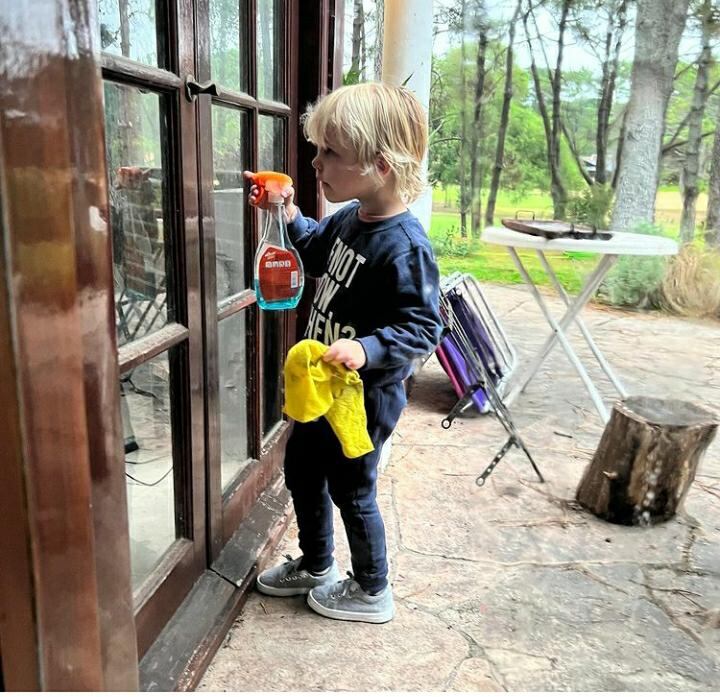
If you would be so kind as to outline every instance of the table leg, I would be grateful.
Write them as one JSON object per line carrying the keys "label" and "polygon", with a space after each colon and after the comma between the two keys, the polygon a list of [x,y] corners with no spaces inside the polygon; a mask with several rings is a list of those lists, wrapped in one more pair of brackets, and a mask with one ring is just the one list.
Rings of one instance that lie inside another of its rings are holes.
{"label": "table leg", "polygon": [[[623,384],[613,371],[607,360],[595,343],[590,332],[582,319],[577,315],[575,322],[579,328],[600,366],[616,388],[621,397],[626,398],[628,393]],[[546,273],[550,279],[559,295],[569,309],[571,305],[571,301],[558,279],[543,252],[538,249],[536,253]]]}
{"label": "table leg", "polygon": [[601,417],[606,422],[609,418],[609,414],[598,391],[566,337],[564,332],[573,321],[590,298],[594,293],[617,258],[615,255],[605,255],[590,276],[582,290],[559,323],[551,315],[541,295],[532,281],[514,248],[508,247],[510,255],[523,278],[529,286],[532,293],[553,331],[531,365],[523,382],[511,392],[506,401],[510,403],[526,388],[550,353],[557,341],[561,343],[568,357],[583,381]]}

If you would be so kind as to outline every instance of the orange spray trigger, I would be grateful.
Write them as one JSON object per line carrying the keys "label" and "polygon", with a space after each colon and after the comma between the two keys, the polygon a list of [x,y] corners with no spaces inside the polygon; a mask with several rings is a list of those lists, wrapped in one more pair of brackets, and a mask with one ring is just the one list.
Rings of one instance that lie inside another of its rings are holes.
{"label": "orange spray trigger", "polygon": [[281,198],[284,191],[293,185],[293,181],[291,177],[286,174],[273,171],[263,171],[254,173],[253,178],[253,182],[260,188],[261,192],[260,199],[264,196],[266,192],[276,198]]}

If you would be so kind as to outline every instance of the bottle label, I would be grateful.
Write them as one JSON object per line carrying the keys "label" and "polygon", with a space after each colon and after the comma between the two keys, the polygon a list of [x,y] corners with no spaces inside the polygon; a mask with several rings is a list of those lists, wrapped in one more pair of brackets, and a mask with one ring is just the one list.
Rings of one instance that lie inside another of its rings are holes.
{"label": "bottle label", "polygon": [[265,300],[274,301],[289,299],[296,296],[299,288],[299,269],[297,260],[294,254],[286,249],[274,246],[269,246],[261,257],[258,270],[258,278],[261,294]]}

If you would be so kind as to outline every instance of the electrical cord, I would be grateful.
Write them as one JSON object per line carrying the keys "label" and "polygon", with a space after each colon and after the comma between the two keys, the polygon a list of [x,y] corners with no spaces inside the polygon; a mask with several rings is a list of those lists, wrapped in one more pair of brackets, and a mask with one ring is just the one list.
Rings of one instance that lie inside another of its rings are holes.
{"label": "electrical cord", "polygon": [[[172,465],[159,479],[152,483],[145,482],[135,477],[126,471],[125,476],[140,485],[150,487],[156,486],[160,483],[173,471],[174,467]],[[156,458],[151,458],[142,462],[132,461],[125,459],[125,465],[144,465],[162,459],[162,457],[154,457]]]}
{"label": "electrical cord", "polygon": [[172,467],[156,481],[152,483],[145,482],[140,480],[126,472],[126,477],[127,477],[138,484],[143,486],[152,487],[157,485],[163,481],[173,470],[173,467]]}

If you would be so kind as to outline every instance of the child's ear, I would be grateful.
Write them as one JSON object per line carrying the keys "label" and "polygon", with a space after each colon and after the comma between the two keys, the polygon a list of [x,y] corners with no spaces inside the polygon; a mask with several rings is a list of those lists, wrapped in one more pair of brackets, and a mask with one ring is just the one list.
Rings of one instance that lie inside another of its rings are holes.
{"label": "child's ear", "polygon": [[375,164],[378,171],[381,176],[385,176],[390,173],[390,167],[384,156],[380,154],[376,157]]}

